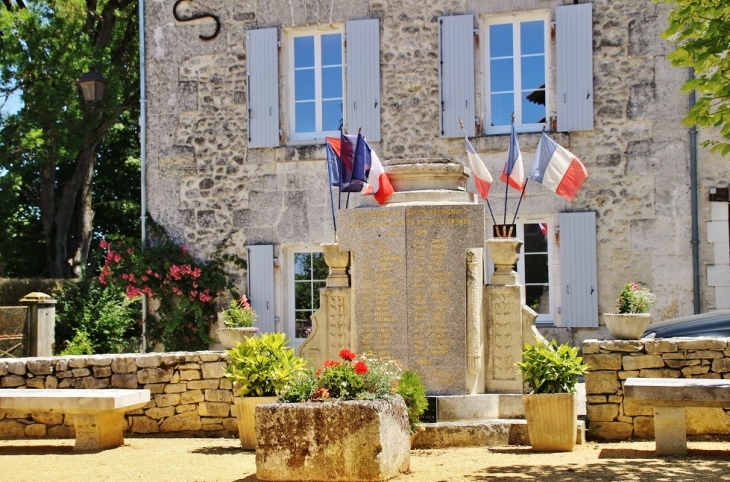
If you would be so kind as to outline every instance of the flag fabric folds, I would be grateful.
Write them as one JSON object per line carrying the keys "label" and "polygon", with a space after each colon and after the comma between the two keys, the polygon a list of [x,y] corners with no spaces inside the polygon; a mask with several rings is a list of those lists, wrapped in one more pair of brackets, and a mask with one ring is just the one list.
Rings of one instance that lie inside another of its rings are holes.
{"label": "flag fabric folds", "polygon": [[370,152],[370,157],[371,163],[367,181],[371,188],[375,199],[376,199],[381,206],[394,191],[392,186],[376,153],[364,142],[365,145]]}
{"label": "flag fabric folds", "polygon": [[465,149],[470,163],[470,167],[473,173],[476,186],[481,198],[487,200],[490,187],[493,179],[483,162],[477,154],[465,133]]}
{"label": "flag fabric folds", "polygon": [[340,139],[330,137],[326,137],[327,153],[327,159],[331,173],[330,178],[331,184],[339,187],[340,192],[359,192],[363,189],[363,185],[366,180],[366,174],[367,168],[355,155],[358,137],[353,135],[347,135],[343,133]]}
{"label": "flag fabric folds", "polygon": [[587,177],[587,171],[579,158],[555,142],[543,132],[537,147],[532,163],[528,178],[537,182],[569,201],[572,201]]}
{"label": "flag fabric folds", "polygon": [[526,182],[524,171],[523,162],[519,146],[517,135],[513,123],[511,130],[511,134],[509,146],[508,157],[501,175],[500,180],[507,183],[513,188],[521,192],[522,192]]}

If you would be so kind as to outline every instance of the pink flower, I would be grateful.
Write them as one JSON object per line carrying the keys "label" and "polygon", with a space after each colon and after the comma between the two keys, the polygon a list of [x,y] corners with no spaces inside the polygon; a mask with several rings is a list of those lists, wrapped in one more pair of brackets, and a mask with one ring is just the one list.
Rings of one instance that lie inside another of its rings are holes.
{"label": "pink flower", "polygon": [[100,243],[100,248],[105,249],[107,248],[107,242],[105,240],[101,240]]}
{"label": "pink flower", "polygon": [[130,247],[126,249],[127,253],[131,255],[133,252],[133,248]]}
{"label": "pink flower", "polygon": [[126,296],[131,299],[140,296],[141,292],[138,288],[132,285],[127,285],[126,290]]}
{"label": "pink flower", "polygon": [[357,361],[359,362],[355,363],[354,368],[355,372],[362,375],[363,374],[367,373],[368,369],[367,365],[362,361]]}
{"label": "pink flower", "polygon": [[121,260],[121,256],[119,254],[115,254],[113,259],[114,259],[115,262],[119,263]]}
{"label": "pink flower", "polygon": [[146,272],[147,276],[148,275],[152,274],[152,270],[151,269],[147,269]]}
{"label": "pink flower", "polygon": [[183,255],[186,255],[188,253],[188,249],[184,244],[182,245],[181,246],[181,250]]}

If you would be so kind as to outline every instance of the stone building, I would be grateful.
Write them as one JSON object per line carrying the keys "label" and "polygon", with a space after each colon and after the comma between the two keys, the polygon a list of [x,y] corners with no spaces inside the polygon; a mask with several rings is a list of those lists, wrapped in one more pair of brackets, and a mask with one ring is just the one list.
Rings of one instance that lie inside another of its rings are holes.
{"label": "stone building", "polygon": [[[511,222],[520,194],[498,180],[507,156],[512,111],[527,171],[542,130],[581,159],[590,175],[572,203],[529,181],[515,224],[526,245],[518,269],[527,288],[527,302],[540,313],[537,323],[572,328],[575,341],[593,335],[602,322],[600,314],[612,310],[620,287],[628,280],[642,283],[656,292],[655,320],[730,306],[730,252],[728,242],[727,163],[707,150],[693,147],[689,130],[680,123],[690,106],[687,95],[679,91],[689,72],[671,66],[666,57],[673,45],[659,37],[667,24],[668,6],[651,1],[471,0],[211,0],[201,1],[149,0],[145,2],[146,176],[148,213],[201,259],[207,257],[228,236],[239,254],[249,255],[248,290],[263,329],[285,331],[300,344],[325,276],[319,243],[334,241],[323,137],[339,135],[339,127],[363,134],[385,165],[405,159],[450,158],[468,165],[458,120],[462,118],[469,138],[495,179],[489,201],[497,223]],[[697,206],[692,203],[691,177],[697,175]],[[350,207],[362,197],[355,192]],[[472,179],[466,189],[476,192]]]}

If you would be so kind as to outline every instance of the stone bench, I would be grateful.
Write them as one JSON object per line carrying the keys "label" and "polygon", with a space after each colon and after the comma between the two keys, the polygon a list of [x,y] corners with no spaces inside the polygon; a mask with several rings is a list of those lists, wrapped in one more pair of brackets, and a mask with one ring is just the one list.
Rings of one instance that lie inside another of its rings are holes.
{"label": "stone bench", "polygon": [[1,389],[0,394],[0,411],[10,410],[28,413],[53,412],[73,415],[76,436],[74,452],[98,451],[121,446],[124,442],[124,412],[144,407],[150,400],[150,391],[146,389],[46,389]]}
{"label": "stone bench", "polygon": [[687,443],[685,423],[685,407],[725,407],[730,408],[730,380],[689,378],[690,379],[674,378],[628,378],[624,385],[624,396],[626,401],[630,401],[641,405],[654,407],[654,418],[656,449],[657,455],[687,455]]}

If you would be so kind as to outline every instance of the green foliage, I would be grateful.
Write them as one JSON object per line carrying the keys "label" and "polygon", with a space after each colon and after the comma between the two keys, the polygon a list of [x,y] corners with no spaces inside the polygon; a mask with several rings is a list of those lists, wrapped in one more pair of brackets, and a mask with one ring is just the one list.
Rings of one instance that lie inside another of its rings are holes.
{"label": "green foliage", "polygon": [[[730,56],[728,52],[730,44],[730,2],[713,0],[654,0],[658,2],[671,4],[669,25],[662,35],[676,44],[676,50],[667,57],[674,66],[694,68],[695,78],[687,81],[681,89],[685,92],[697,91],[699,98],[684,120],[687,126],[697,125],[703,127],[718,129],[724,139],[730,138]],[[706,147],[711,146],[713,152],[719,151],[723,156],[730,152],[730,145],[728,141],[707,140],[702,145]]]}
{"label": "green foliage", "polygon": [[317,388],[317,381],[314,370],[311,366],[307,366],[301,370],[295,372],[280,394],[280,401],[290,403],[299,403],[312,400],[314,393]]}
{"label": "green foliage", "polygon": [[134,346],[140,335],[141,301],[127,299],[121,290],[102,286],[96,278],[83,278],[78,281],[61,286],[52,293],[57,300],[55,334],[56,351],[71,354],[98,353],[121,353],[129,350],[130,340]]}
{"label": "green foliage", "polygon": [[525,349],[522,353],[522,362],[517,363],[518,373],[522,375],[524,382],[532,388],[533,392],[538,394],[547,393],[573,393],[578,382],[578,377],[586,372],[590,368],[582,363],[582,357],[578,356],[578,348],[567,344],[557,345],[556,339],[548,343],[538,340],[535,345],[525,344]]}
{"label": "green foliage", "polygon": [[249,338],[243,343],[239,343],[232,349],[228,351],[230,363],[224,376],[232,380],[237,395],[244,396],[271,396],[278,395],[296,374],[304,368],[305,364],[304,360],[294,355],[294,350],[288,347],[285,335],[281,333],[263,333]]}
{"label": "green foliage", "polygon": [[352,400],[358,398],[371,398],[369,397],[359,397],[358,395],[363,392],[364,384],[363,378],[358,374],[350,363],[336,363],[325,367],[318,379],[318,388],[323,388],[326,392],[326,396],[320,398],[333,398],[343,400]]}
{"label": "green foliage", "polygon": [[414,433],[416,425],[419,423],[419,418],[426,411],[428,404],[426,397],[426,392],[425,388],[417,374],[411,370],[407,370],[402,373],[396,392],[404,399],[408,409],[410,431]]}
{"label": "green foliage", "polygon": [[245,295],[243,295],[237,300],[232,300],[228,309],[222,311],[222,318],[223,322],[226,327],[252,327],[254,322],[256,319],[256,313],[251,307]]}
{"label": "green foliage", "polygon": [[641,288],[635,283],[626,283],[619,294],[619,298],[616,300],[618,304],[618,313],[623,314],[648,313],[649,309],[656,299],[655,295],[645,288]]}

